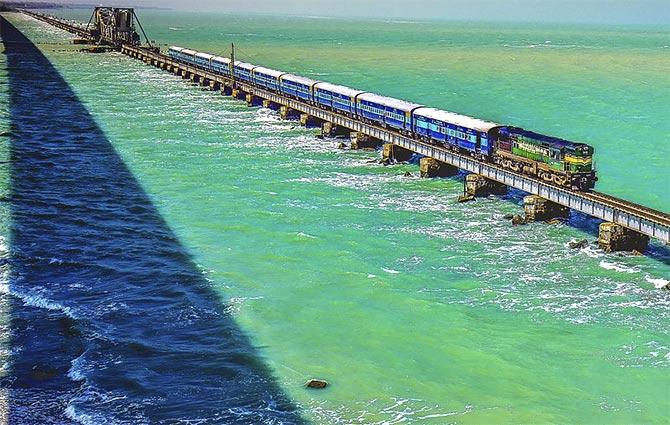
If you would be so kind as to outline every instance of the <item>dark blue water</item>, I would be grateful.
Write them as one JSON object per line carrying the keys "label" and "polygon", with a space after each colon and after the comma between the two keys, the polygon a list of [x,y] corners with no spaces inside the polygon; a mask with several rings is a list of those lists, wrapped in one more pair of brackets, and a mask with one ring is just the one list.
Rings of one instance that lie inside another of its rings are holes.
{"label": "dark blue water", "polygon": [[9,422],[20,424],[84,422],[89,423],[301,423],[296,407],[283,394],[248,339],[227,314],[226,307],[180,243],[77,96],[40,51],[4,18],[0,26],[8,63],[11,117],[11,195],[1,201],[9,204],[11,212],[10,278],[11,305],[11,369],[0,385],[9,392]]}

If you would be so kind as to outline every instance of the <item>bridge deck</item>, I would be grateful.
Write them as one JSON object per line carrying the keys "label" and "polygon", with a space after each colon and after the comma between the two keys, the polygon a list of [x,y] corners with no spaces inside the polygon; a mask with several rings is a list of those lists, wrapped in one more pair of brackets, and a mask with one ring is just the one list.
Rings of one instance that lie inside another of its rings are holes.
{"label": "bridge deck", "polygon": [[[174,61],[167,56],[141,47],[123,46],[122,52],[155,65],[162,64],[171,66],[225,86],[235,86],[245,92],[315,117],[399,146],[427,157],[431,157],[464,170],[481,175],[509,186],[539,196],[577,211],[609,222],[613,222],[666,243],[670,243],[670,214],[655,210],[608,195],[594,191],[588,192],[572,191],[543,182],[530,177],[505,170],[491,164],[407,137],[392,130],[365,123],[349,117],[238,81],[198,68]],[[67,24],[59,27],[81,36],[81,28]],[[54,25],[54,19],[49,19],[30,13],[30,15]]]}

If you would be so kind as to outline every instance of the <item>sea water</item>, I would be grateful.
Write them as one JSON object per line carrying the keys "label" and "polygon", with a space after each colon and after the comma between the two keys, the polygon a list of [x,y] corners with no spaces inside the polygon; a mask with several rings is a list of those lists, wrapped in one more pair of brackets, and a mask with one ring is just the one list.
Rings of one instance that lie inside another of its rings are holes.
{"label": "sea water", "polygon": [[[4,137],[1,216],[3,235],[3,336],[16,327],[16,337],[0,340],[4,362],[2,402],[19,422],[34,422],[36,404],[48,416],[91,424],[105,420],[130,423],[178,419],[200,423],[292,423],[301,420],[316,423],[663,423],[670,415],[667,393],[670,385],[670,295],[660,287],[670,282],[668,248],[654,242],[647,257],[603,253],[593,245],[579,251],[567,248],[570,241],[596,238],[598,221],[574,213],[568,224],[513,227],[502,216],[522,212],[522,192],[457,205],[462,179],[417,179],[417,164],[383,167],[374,162],[379,153],[338,150],[339,141],[314,138],[316,130],[278,119],[277,114],[198,88],[172,75],[116,53],[95,55],[78,52],[68,34],[24,16],[6,15],[40,49],[72,92],[69,102],[87,112],[86,124],[70,129],[74,116],[50,123],[27,121],[19,137]],[[598,190],[669,212],[670,58],[668,29],[660,28],[271,17],[140,11],[148,36],[162,46],[178,45],[228,56],[233,41],[237,59],[592,144],[599,177]],[[21,64],[15,59],[2,74],[2,127],[33,113],[13,106],[11,74]],[[49,138],[46,157],[62,148],[65,165],[39,157],[41,138]],[[31,173],[72,183],[72,189],[25,180]],[[330,381],[326,390],[305,389],[305,380],[316,377]],[[46,109],[41,118],[49,120],[51,97],[30,100]],[[40,364],[23,389],[18,373]],[[74,338],[79,349],[61,354],[57,348]],[[57,12],[86,22],[89,11]],[[56,356],[54,367],[30,353]],[[30,162],[23,161],[24,143],[32,143]],[[83,196],[71,198],[81,185],[91,187]],[[29,328],[32,320],[50,326]],[[94,197],[98,184],[105,196]]]}

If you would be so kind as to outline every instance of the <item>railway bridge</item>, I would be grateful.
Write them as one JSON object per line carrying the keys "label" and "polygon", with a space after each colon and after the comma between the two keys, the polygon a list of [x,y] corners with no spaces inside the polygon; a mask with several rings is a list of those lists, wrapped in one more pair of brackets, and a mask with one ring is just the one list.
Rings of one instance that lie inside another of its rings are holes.
{"label": "railway bridge", "polygon": [[[521,174],[409,137],[391,129],[374,125],[237,80],[197,67],[176,61],[152,47],[141,47],[138,42],[126,43],[116,41],[115,46],[121,53],[228,95],[245,99],[250,106],[257,105],[279,109],[282,118],[299,115],[303,124],[311,123],[320,124],[324,135],[349,134],[353,148],[383,145],[384,158],[388,160],[406,160],[413,154],[422,155],[421,164],[422,176],[454,175],[459,169],[467,172],[465,190],[466,199],[505,192],[507,186],[529,193],[523,200],[526,220],[536,221],[565,217],[573,210],[603,220],[599,228],[599,245],[607,251],[632,250],[644,252],[651,237],[670,245],[670,214],[659,211],[596,191],[583,192],[570,190]],[[60,20],[29,12],[23,12],[80,37],[95,39],[92,33],[82,33],[82,28]]]}

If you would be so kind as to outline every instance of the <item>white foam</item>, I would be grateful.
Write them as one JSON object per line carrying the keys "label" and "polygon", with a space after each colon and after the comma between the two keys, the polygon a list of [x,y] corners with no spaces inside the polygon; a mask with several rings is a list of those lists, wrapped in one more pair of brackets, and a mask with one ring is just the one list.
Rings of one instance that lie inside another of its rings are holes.
{"label": "white foam", "polygon": [[599,265],[603,268],[609,270],[613,270],[618,272],[627,273],[631,274],[640,272],[639,268],[631,267],[617,263],[613,263],[602,260]]}
{"label": "white foam", "polygon": [[382,270],[390,274],[400,274],[400,272],[392,269],[382,268]]}
{"label": "white foam", "polygon": [[645,278],[646,281],[654,285],[655,288],[660,289],[666,288],[670,284],[670,280],[668,280],[661,278],[654,278],[649,275],[646,275]]}

